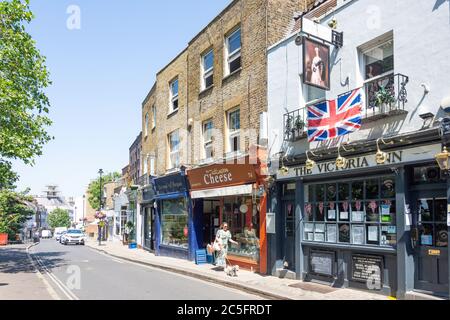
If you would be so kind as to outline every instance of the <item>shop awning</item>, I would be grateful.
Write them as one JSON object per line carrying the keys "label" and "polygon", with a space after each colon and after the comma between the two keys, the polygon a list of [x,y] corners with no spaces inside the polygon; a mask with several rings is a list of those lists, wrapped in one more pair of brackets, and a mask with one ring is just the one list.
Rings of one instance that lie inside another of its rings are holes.
{"label": "shop awning", "polygon": [[237,195],[245,195],[252,194],[252,184],[245,184],[247,185],[233,186],[210,189],[191,191],[191,199],[202,198],[206,198],[217,197]]}

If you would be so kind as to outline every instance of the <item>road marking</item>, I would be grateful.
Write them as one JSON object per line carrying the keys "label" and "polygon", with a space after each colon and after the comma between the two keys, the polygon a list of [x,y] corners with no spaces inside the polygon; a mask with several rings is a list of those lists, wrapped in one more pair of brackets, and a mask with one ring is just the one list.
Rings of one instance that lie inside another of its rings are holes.
{"label": "road marking", "polygon": [[47,275],[64,294],[69,300],[81,300],[65,285],[54,275],[51,272],[45,265],[43,261],[38,256],[34,255],[32,255],[39,265],[40,265]]}
{"label": "road marking", "polygon": [[39,279],[43,281],[43,282],[46,287],[46,289],[50,295],[54,300],[61,300],[61,298],[56,292],[53,288],[48,282],[42,274],[40,270],[36,267],[36,265],[29,252],[27,247],[27,254],[29,259],[35,270],[35,273]]}
{"label": "road marking", "polygon": [[[263,300],[265,299],[256,294],[249,293],[242,290],[237,289],[228,287],[224,285],[218,284],[210,281],[204,280],[199,279],[194,277],[181,274],[171,271],[164,270],[157,267],[154,267],[131,261],[117,257],[113,257],[103,252],[101,252],[89,247],[90,250],[98,254],[106,256],[110,259],[115,261],[120,259],[124,263],[131,264],[149,269],[154,271],[158,271],[175,276],[176,276],[193,281],[199,282],[203,284],[206,284],[219,289],[226,290],[232,292],[250,296],[256,300]],[[259,299],[255,299],[257,296]]]}

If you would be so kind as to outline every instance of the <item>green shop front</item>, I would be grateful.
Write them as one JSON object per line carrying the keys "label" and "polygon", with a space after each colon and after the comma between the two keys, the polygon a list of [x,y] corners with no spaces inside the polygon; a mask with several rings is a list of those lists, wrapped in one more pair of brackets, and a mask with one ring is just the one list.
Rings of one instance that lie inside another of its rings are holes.
{"label": "green shop front", "polygon": [[439,142],[415,144],[411,142],[407,145],[400,139],[392,139],[392,144],[385,151],[381,160],[376,158],[377,149],[374,142],[346,147],[349,152],[340,152],[345,161],[343,165],[336,163],[337,150],[330,149],[315,153],[314,159],[305,155],[296,162],[285,163],[289,171],[277,174],[277,182],[273,192],[270,211],[277,212],[277,236],[272,243],[270,256],[283,260],[285,268],[295,273],[298,279],[329,284],[334,287],[349,287],[367,290],[374,290],[384,295],[403,297],[410,291],[419,291],[437,295],[448,296],[447,188],[446,182],[434,158],[442,150]]}
{"label": "green shop front", "polygon": [[199,248],[195,245],[196,241],[193,234],[192,215],[191,203],[187,187],[186,175],[183,171],[152,179],[152,183],[155,191],[154,198],[156,204],[155,219],[155,251],[156,255],[169,256],[189,260],[193,260],[195,256],[195,250]]}

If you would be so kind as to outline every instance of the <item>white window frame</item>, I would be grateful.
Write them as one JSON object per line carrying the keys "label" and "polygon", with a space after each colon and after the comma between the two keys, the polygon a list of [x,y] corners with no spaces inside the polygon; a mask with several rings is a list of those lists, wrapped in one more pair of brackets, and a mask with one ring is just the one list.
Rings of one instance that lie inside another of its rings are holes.
{"label": "white window frame", "polygon": [[[214,52],[212,48],[202,55],[201,56],[202,75],[201,78],[201,86],[202,90],[204,90],[208,88],[206,85],[206,79],[211,76],[213,77],[214,73]],[[213,64],[209,69],[205,69],[205,58],[210,54],[212,54],[213,58]],[[214,84],[214,80],[213,78],[213,82],[211,86]]]}
{"label": "white window frame", "polygon": [[[178,129],[168,134],[169,154],[169,169],[171,169],[176,168],[180,166],[180,140],[179,129]],[[178,142],[177,146],[178,146],[176,150],[173,150],[171,142],[172,142],[172,137],[176,134],[178,137]],[[174,161],[174,160],[176,156],[177,161]],[[173,163],[176,162],[178,163]]]}
{"label": "white window frame", "polygon": [[[229,52],[229,48],[230,44],[229,42],[230,38],[238,32],[241,32],[241,28],[237,27],[236,29],[226,36],[225,43],[225,48],[226,52],[225,56],[226,60],[225,67],[226,67],[225,71],[225,75],[229,75],[230,73],[230,64],[235,60],[241,57],[242,39],[241,37],[241,42],[239,48],[233,51],[234,52]],[[241,62],[241,67],[242,65],[242,60]],[[242,33],[241,36],[242,38]]]}
{"label": "white window frame", "polygon": [[[211,159],[214,157],[213,150],[213,145],[212,132],[214,128],[212,119],[207,119],[209,120],[204,121],[202,126],[203,140],[203,158],[206,160]],[[210,136],[208,140],[207,137],[205,127],[206,123],[207,124],[210,123],[211,123],[212,127],[210,128],[211,132],[211,138]],[[208,149],[211,149],[211,156],[208,156]]]}
{"label": "white window frame", "polygon": [[155,176],[155,168],[156,170],[155,165],[155,158],[154,156],[150,156],[150,170],[149,174],[152,176]]}
{"label": "white window frame", "polygon": [[[175,112],[179,107],[178,103],[179,101],[178,96],[179,98],[179,82],[178,78],[176,78],[169,82],[170,101],[170,109],[169,107],[170,112],[169,113]],[[178,93],[174,94],[172,89],[175,82],[177,83],[177,92]],[[177,108],[174,108],[174,105],[176,101],[177,103]]]}
{"label": "white window frame", "polygon": [[154,105],[152,105],[152,129],[156,128],[156,117],[157,115],[156,110],[156,106]]}
{"label": "white window frame", "polygon": [[149,114],[150,113],[146,112],[145,117],[144,132],[144,136],[147,137],[148,135],[149,119]]}
{"label": "white window frame", "polygon": [[[364,86],[367,83],[372,82],[378,79],[385,77],[394,73],[395,67],[391,70],[383,73],[377,76],[367,79],[366,78],[366,70],[365,72],[366,64],[366,57],[367,53],[390,42],[394,41],[393,37],[386,39],[387,40],[372,45],[364,49],[359,51],[361,59],[362,64],[361,68],[361,72]],[[395,53],[393,50],[393,54],[395,60]],[[394,51],[394,46],[393,44],[393,49]]]}
{"label": "white window frame", "polygon": [[[229,152],[240,152],[240,107],[238,107],[228,111],[227,113],[228,141],[228,148]],[[239,129],[235,130],[232,131],[231,126],[231,115],[239,110]],[[236,137],[238,140],[238,148],[237,150],[233,150],[234,144],[233,142]]]}

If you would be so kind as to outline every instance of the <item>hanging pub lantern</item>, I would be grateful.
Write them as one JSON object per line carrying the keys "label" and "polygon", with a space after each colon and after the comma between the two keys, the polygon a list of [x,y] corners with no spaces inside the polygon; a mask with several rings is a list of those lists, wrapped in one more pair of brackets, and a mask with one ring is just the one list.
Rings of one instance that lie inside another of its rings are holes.
{"label": "hanging pub lantern", "polygon": [[444,173],[448,173],[450,166],[449,160],[450,158],[450,153],[447,149],[445,145],[442,152],[435,155],[436,162],[438,163],[439,167]]}
{"label": "hanging pub lantern", "polygon": [[340,153],[340,147],[342,146],[339,146],[338,149],[338,156],[335,162],[336,168],[341,169],[345,167],[347,163],[347,159],[346,158],[341,156]]}
{"label": "hanging pub lantern", "polygon": [[308,151],[306,151],[306,155],[307,159],[305,164],[305,168],[308,170],[312,170],[316,164],[316,162],[315,161],[310,159],[308,156]]}
{"label": "hanging pub lantern", "polygon": [[379,146],[379,142],[381,139],[383,143],[385,143],[383,139],[382,138],[378,138],[376,143],[377,145],[377,152],[375,156],[376,163],[379,164],[384,164],[386,161],[388,157],[388,154],[385,152],[381,151],[380,147]]}

